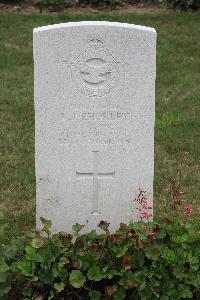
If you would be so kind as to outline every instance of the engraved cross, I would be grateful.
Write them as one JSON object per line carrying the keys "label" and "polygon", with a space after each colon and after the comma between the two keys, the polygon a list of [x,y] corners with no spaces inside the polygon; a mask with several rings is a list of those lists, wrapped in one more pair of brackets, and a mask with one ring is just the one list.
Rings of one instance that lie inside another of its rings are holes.
{"label": "engraved cross", "polygon": [[89,173],[84,173],[76,172],[76,175],[77,179],[84,178],[89,178],[93,179],[93,203],[92,214],[100,214],[98,206],[99,198],[99,179],[102,178],[114,179],[115,177],[115,172],[105,173],[99,173],[98,170],[99,155],[99,151],[92,151],[93,153],[93,172]]}

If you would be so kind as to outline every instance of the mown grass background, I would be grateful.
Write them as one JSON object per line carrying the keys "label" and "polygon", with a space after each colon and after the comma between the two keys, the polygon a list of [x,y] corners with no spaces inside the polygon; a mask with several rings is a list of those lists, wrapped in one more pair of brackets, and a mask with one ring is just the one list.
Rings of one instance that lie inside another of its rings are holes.
{"label": "mown grass background", "polygon": [[32,33],[33,28],[44,25],[63,22],[85,20],[104,20],[134,23],[154,27],[158,32],[157,47],[157,70],[156,103],[155,152],[155,173],[154,194],[156,198],[155,209],[156,214],[166,212],[165,204],[170,202],[170,197],[163,196],[160,191],[170,180],[178,168],[180,152],[185,151],[190,151],[192,155],[184,172],[183,181],[183,189],[186,193],[185,198],[186,202],[193,204],[194,208],[194,218],[198,218],[200,214],[199,206],[200,178],[199,158],[200,148],[200,12],[191,13],[169,12],[160,12],[140,14],[113,12],[99,13],[62,13],[58,15],[47,13],[42,15],[36,14],[17,14],[5,13],[0,14],[0,141],[0,184],[1,188],[0,201],[0,243],[8,240],[14,236],[20,235],[25,228],[34,226],[35,218],[35,188],[34,165],[34,123]]}

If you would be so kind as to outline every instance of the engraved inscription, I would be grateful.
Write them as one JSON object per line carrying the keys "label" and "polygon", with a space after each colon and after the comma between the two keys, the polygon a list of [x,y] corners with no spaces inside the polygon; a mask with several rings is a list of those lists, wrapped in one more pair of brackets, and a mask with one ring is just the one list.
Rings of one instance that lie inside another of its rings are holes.
{"label": "engraved inscription", "polygon": [[129,120],[130,118],[130,113],[125,111],[95,111],[97,112],[91,111],[85,111],[81,112],[65,112],[61,113],[62,117],[69,121],[83,121],[81,120],[88,121],[112,121]]}
{"label": "engraved inscription", "polygon": [[114,179],[115,177],[115,172],[105,173],[99,173],[98,170],[98,165],[99,155],[98,157],[99,151],[93,151],[93,172],[89,173],[84,173],[76,172],[76,175],[77,179],[87,178],[91,178],[93,181],[93,194],[92,213],[93,215],[98,214],[100,214],[99,207],[99,179],[101,178]]}
{"label": "engraved inscription", "polygon": [[110,93],[116,85],[118,80],[119,74],[119,70],[118,63],[115,59],[105,48],[105,44],[101,38],[95,37],[88,40],[88,49],[84,52],[80,54],[77,58],[72,61],[70,65],[72,78],[75,86],[85,95],[91,97],[101,97],[106,95]]}
{"label": "engraved inscription", "polygon": [[78,111],[79,110],[70,112],[66,111],[61,113],[60,128],[58,138],[60,144],[79,144],[86,145],[84,144],[107,145],[128,145],[132,142],[131,133],[128,128],[128,124],[131,120],[131,116],[130,112],[124,111],[126,110],[118,110]]}
{"label": "engraved inscription", "polygon": [[112,130],[104,132],[103,130],[96,131],[90,130],[90,132],[85,133],[85,131],[81,129],[78,130],[62,131],[59,138],[59,141],[61,145],[70,144],[80,144],[85,145],[89,144],[98,145],[128,145],[132,142],[132,138],[130,137],[129,132],[125,130],[117,131]]}

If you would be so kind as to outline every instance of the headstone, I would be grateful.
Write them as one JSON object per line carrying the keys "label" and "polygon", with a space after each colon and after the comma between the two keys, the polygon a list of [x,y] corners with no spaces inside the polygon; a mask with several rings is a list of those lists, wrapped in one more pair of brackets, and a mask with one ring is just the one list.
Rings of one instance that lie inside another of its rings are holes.
{"label": "headstone", "polygon": [[115,230],[121,222],[137,221],[139,217],[133,203],[140,189],[153,192],[154,154],[154,116],[156,61],[156,31],[152,28],[129,24],[106,22],[78,22],[46,26],[34,29],[35,113],[36,203],[37,226],[40,226],[40,217],[52,220],[54,233],[62,230],[69,231],[75,223],[86,224],[85,229],[90,230],[96,228],[98,223],[102,220],[110,222],[110,230]]}

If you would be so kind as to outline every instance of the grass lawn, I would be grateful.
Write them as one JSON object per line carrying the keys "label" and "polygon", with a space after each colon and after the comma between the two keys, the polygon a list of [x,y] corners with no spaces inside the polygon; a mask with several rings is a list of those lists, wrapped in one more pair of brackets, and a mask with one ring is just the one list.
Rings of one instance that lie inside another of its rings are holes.
{"label": "grass lawn", "polygon": [[28,15],[18,14],[0,14],[0,157],[0,184],[1,188],[0,199],[0,242],[8,240],[13,236],[19,235],[24,227],[33,227],[35,219],[35,189],[34,166],[34,118],[33,95],[33,66],[32,43],[32,31],[34,27],[62,22],[85,20],[104,20],[126,22],[155,27],[158,33],[157,54],[156,118],[155,139],[155,185],[154,194],[157,199],[155,208],[157,214],[162,208],[165,212],[165,202],[169,203],[170,197],[166,198],[160,193],[162,189],[175,173],[178,167],[180,152],[189,150],[192,154],[183,176],[183,189],[186,193],[185,200],[194,205],[194,218],[198,218],[200,214],[199,204],[200,178],[200,163],[199,159],[200,149],[200,22],[200,12],[192,13],[168,12],[139,14],[114,12],[110,13],[81,14],[80,13],[46,14],[41,15],[37,14]]}

